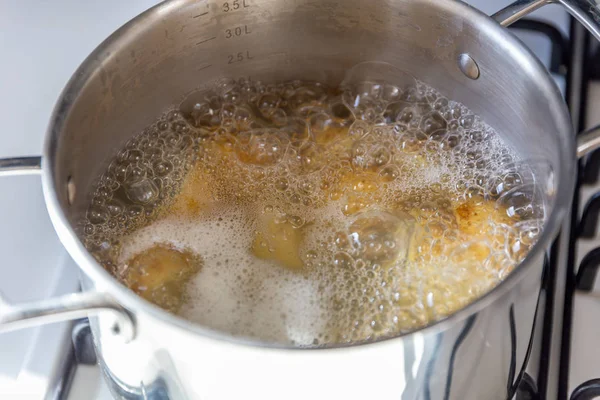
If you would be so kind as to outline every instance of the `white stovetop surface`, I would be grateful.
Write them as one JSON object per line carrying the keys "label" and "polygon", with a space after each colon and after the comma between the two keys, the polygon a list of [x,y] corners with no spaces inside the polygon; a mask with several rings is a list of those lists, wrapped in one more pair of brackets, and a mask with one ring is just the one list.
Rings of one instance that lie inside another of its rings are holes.
{"label": "white stovetop surface", "polygon": [[[98,44],[126,21],[157,2],[149,0],[105,0],[101,1],[61,0],[51,1],[29,0],[0,0],[0,157],[4,157],[41,154],[43,136],[54,104],[64,86],[77,67]],[[12,303],[44,298],[54,295],[76,291],[78,287],[77,270],[55,235],[43,202],[40,178],[35,176],[0,178],[0,290]],[[0,335],[0,399],[35,400],[43,399],[52,387],[52,372],[57,370],[69,340],[69,324],[54,324]],[[78,398],[88,400],[89,394]]]}
{"label": "white stovetop surface", "polygon": [[[158,2],[154,0],[106,0],[100,1],[62,0],[47,1],[33,0],[0,0],[0,107],[0,157],[40,154],[45,130],[54,104],[65,84],[77,67],[98,44],[126,21]],[[44,206],[39,177],[12,177],[0,180],[0,252],[3,256],[0,265],[0,290],[13,302],[26,301],[77,290],[76,268],[60,244],[52,228]],[[58,324],[51,326],[24,330],[7,334],[0,334],[0,399],[43,399],[52,385],[51,376],[60,361],[60,355],[68,344],[68,324]],[[108,391],[100,381],[98,367],[79,367],[68,400],[110,399]],[[534,13],[537,18],[555,23],[563,33],[568,34],[568,16],[556,6],[548,6]],[[511,2],[510,0],[471,0],[466,1],[490,14]],[[546,53],[550,49],[548,43],[533,35],[523,35],[523,40],[530,46]]]}

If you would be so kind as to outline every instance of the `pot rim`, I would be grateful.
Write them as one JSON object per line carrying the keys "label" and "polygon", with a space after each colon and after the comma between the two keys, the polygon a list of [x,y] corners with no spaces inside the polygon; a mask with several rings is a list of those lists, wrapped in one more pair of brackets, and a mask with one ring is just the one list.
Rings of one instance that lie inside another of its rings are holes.
{"label": "pot rim", "polygon": [[140,25],[158,19],[173,8],[184,4],[189,0],[170,0],[152,7],[132,19],[108,37],[86,58],[73,75],[62,92],[53,111],[46,134],[42,160],[42,183],[45,201],[53,225],[62,243],[82,271],[93,281],[95,286],[113,296],[117,302],[135,315],[141,313],[190,333],[243,346],[247,345],[278,349],[309,350],[370,346],[417,333],[424,334],[446,330],[484,309],[511,290],[527,273],[538,255],[546,250],[560,227],[574,190],[575,140],[568,112],[559,90],[546,69],[530,50],[489,16],[466,4],[458,1],[437,2],[436,7],[440,7],[461,18],[476,22],[493,31],[498,40],[512,49],[511,54],[518,54],[521,61],[536,73],[541,75],[540,83],[544,85],[547,93],[554,93],[553,99],[562,111],[563,126],[556,129],[566,129],[571,133],[568,147],[561,154],[561,169],[550,215],[538,240],[526,257],[506,278],[487,293],[465,307],[444,318],[412,331],[379,339],[375,341],[349,344],[339,344],[316,347],[301,347],[250,339],[231,335],[196,324],[166,311],[145,300],[123,285],[99,264],[79,239],[61,207],[57,194],[57,187],[62,187],[53,180],[59,138],[71,106],[95,70],[119,47],[119,43],[135,33]]}

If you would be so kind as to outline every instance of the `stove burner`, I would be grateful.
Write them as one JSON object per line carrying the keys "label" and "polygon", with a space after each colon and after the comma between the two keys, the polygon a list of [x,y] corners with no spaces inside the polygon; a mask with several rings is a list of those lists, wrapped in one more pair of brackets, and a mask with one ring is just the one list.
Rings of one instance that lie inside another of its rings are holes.
{"label": "stove burner", "polygon": [[537,386],[533,378],[529,374],[525,373],[523,376],[518,388],[516,395],[515,400],[541,400],[539,394]]}
{"label": "stove burner", "polygon": [[582,169],[582,184],[594,184],[597,182],[600,175],[600,150],[596,150],[589,154],[585,159],[585,163]]}
{"label": "stove burner", "polygon": [[594,238],[598,224],[598,222],[600,211],[600,192],[597,192],[588,200],[584,207],[581,219],[578,226],[577,233],[578,238],[584,238],[589,239]]}
{"label": "stove burner", "polygon": [[576,285],[578,290],[589,292],[593,290],[597,274],[600,267],[600,246],[587,253],[580,264],[576,277]]}
{"label": "stove burner", "polygon": [[600,379],[593,379],[583,383],[576,388],[571,395],[570,400],[592,400],[600,397]]}

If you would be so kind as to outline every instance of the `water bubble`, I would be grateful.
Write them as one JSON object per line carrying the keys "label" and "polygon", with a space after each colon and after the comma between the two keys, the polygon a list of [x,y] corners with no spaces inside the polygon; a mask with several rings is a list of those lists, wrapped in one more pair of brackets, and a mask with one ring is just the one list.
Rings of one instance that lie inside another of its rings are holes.
{"label": "water bubble", "polygon": [[309,125],[311,130],[316,138],[322,136],[330,129],[334,122],[328,114],[324,113],[319,113],[312,116],[309,121]]}
{"label": "water bubble", "polygon": [[90,224],[91,223],[86,222],[83,227],[83,231],[85,235],[90,236],[94,235],[95,229],[94,225]]}
{"label": "water bubble", "polygon": [[136,182],[142,180],[146,175],[146,169],[138,165],[132,165],[128,168],[127,172],[126,179],[129,182]]}
{"label": "water bubble", "polygon": [[529,184],[519,186],[505,192],[498,198],[497,203],[499,206],[505,208],[508,216],[512,218],[516,218],[520,220],[537,219],[544,219],[544,212],[543,203],[536,199],[540,196],[538,192],[539,188],[533,184]]}
{"label": "water bubble", "polygon": [[420,125],[420,129],[428,135],[432,135],[437,132],[441,130],[445,130],[447,126],[446,122],[442,116],[438,111],[433,111],[423,117]]}
{"label": "water bubble", "polygon": [[473,130],[468,132],[468,136],[472,141],[476,143],[480,143],[484,142],[487,138],[487,134],[480,130]]}
{"label": "water bubble", "polygon": [[258,104],[258,108],[264,117],[269,117],[272,115],[279,105],[280,99],[278,95],[274,93],[266,93],[259,98]]}
{"label": "water bubble", "polygon": [[287,179],[285,178],[280,178],[282,179],[277,180],[276,185],[275,184],[276,189],[280,191],[284,191],[288,189],[289,185],[289,183]]}
{"label": "water bubble", "polygon": [[370,131],[370,125],[363,121],[357,120],[350,127],[347,134],[354,138],[361,138],[368,134]]}
{"label": "water bubble", "polygon": [[481,151],[477,150],[468,150],[466,153],[466,158],[469,160],[473,161],[477,160],[482,157],[482,155]]}
{"label": "water bubble", "polygon": [[443,110],[447,108],[449,103],[447,98],[441,97],[436,99],[433,105],[433,108],[438,111]]}
{"label": "water bubble", "polygon": [[400,175],[400,170],[397,166],[393,165],[388,165],[390,166],[386,166],[380,170],[379,174],[383,179],[386,182],[391,182],[398,178]]}
{"label": "water bubble", "polygon": [[288,118],[286,113],[283,109],[279,108],[277,109],[276,109],[271,113],[270,117],[274,125],[278,127],[283,127],[287,125]]}
{"label": "water bubble", "polygon": [[304,224],[305,222],[303,217],[299,216],[289,216],[288,219],[289,223],[295,228],[301,228]]}
{"label": "water bubble", "polygon": [[414,131],[410,130],[403,135],[400,140],[400,146],[401,150],[405,153],[414,153],[420,151],[422,147],[420,142],[421,142],[420,138],[418,137],[419,133]]}
{"label": "water bubble", "polygon": [[359,253],[363,259],[373,263],[386,263],[400,261],[405,259],[413,228],[411,217],[406,216],[402,219],[388,213],[376,211],[365,213],[356,219],[351,225],[349,229],[352,245]]}
{"label": "water bubble", "polygon": [[402,94],[401,99],[405,101],[410,103],[421,104],[427,102],[426,95],[425,91],[420,88],[416,87],[410,87]]}
{"label": "water bubble", "polygon": [[461,126],[466,129],[471,129],[469,128],[473,127],[475,120],[475,116],[473,115],[465,115],[461,116],[459,121],[460,125]]}
{"label": "water bubble", "polygon": [[284,145],[279,137],[270,134],[266,131],[262,132],[255,132],[240,135],[237,148],[238,156],[242,162],[259,165],[273,165],[278,163],[281,159],[285,150]]}
{"label": "water bubble", "polygon": [[519,172],[509,169],[501,173],[501,175],[493,177],[488,181],[487,190],[489,194],[494,197],[511,190],[523,184],[523,178]]}
{"label": "water bubble", "polygon": [[181,121],[177,121],[172,124],[172,127],[174,131],[181,134],[185,134],[189,132],[189,128],[187,124],[185,122]]}
{"label": "water bubble", "polygon": [[376,108],[367,107],[357,113],[357,117],[366,122],[373,124],[378,116],[379,112]]}
{"label": "water bubble", "polygon": [[370,154],[371,158],[373,161],[373,165],[378,166],[382,166],[386,164],[390,161],[391,157],[390,151],[385,147],[378,147]]}
{"label": "water bubble", "polygon": [[124,181],[126,177],[128,168],[128,165],[124,163],[114,161],[110,164],[108,172],[111,176],[116,180],[120,182]]}
{"label": "water bubble", "polygon": [[97,205],[96,206],[90,207],[90,208],[87,213],[87,218],[89,222],[96,225],[97,224],[101,224],[107,221],[107,220],[109,216],[107,211],[104,207]]}
{"label": "water bubble", "polygon": [[352,257],[347,253],[343,252],[337,252],[334,256],[333,262],[336,267],[343,269],[350,269],[354,266],[354,261]]}
{"label": "water bubble", "polygon": [[129,183],[125,187],[125,189],[127,196],[132,202],[145,204],[150,203],[157,200],[159,191],[155,184],[152,180],[148,179],[139,179],[139,180]]}
{"label": "water bubble", "polygon": [[140,150],[132,149],[134,150],[129,150],[127,153],[127,161],[131,162],[132,163],[136,163],[142,160],[143,158],[143,154]]}
{"label": "water bubble", "polygon": [[167,175],[173,170],[173,166],[172,163],[166,160],[157,160],[153,165],[153,170],[155,175],[161,177],[163,177]]}
{"label": "water bubble", "polygon": [[450,118],[451,119],[458,119],[461,117],[462,113],[461,107],[459,105],[455,104],[454,105],[453,104],[449,110]]}
{"label": "water bubble", "polygon": [[167,114],[166,119],[171,122],[181,118],[181,113],[175,110],[172,110]]}
{"label": "water bubble", "polygon": [[308,173],[318,171],[322,169],[325,165],[326,161],[325,157],[325,153],[322,148],[322,147],[312,142],[308,142],[299,149],[298,155],[302,172]]}
{"label": "water bubble", "polygon": [[345,104],[341,102],[338,102],[331,105],[330,109],[332,116],[339,119],[344,120],[350,119],[352,117],[352,113],[351,112]]}
{"label": "water bubble", "polygon": [[120,215],[123,211],[124,210],[124,206],[122,202],[116,199],[111,201],[106,204],[106,209],[111,216],[116,216]]}
{"label": "water bubble", "polygon": [[103,203],[112,198],[112,191],[108,188],[105,186],[99,186],[96,190],[94,194],[94,197],[99,200],[100,200],[100,203]]}
{"label": "water bubble", "polygon": [[402,109],[397,115],[395,119],[396,122],[405,124],[407,125],[414,124],[418,123],[417,119],[418,119],[419,114],[414,108],[410,107],[405,107],[407,108]]}
{"label": "water bubble", "polygon": [[229,103],[225,103],[222,107],[220,116],[222,120],[231,120],[235,118],[235,116],[236,108],[234,104]]}

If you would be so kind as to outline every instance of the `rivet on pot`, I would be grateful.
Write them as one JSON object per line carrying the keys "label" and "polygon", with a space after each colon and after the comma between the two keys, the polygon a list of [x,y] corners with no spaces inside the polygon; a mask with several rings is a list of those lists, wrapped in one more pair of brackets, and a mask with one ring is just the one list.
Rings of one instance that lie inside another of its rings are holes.
{"label": "rivet on pot", "polygon": [[71,175],[67,179],[67,199],[70,206],[74,203],[76,191],[75,183],[74,183]]}
{"label": "rivet on pot", "polygon": [[465,53],[461,53],[458,58],[458,64],[461,71],[465,76],[473,80],[479,79],[480,74],[480,70],[477,64],[473,58],[469,55]]}

